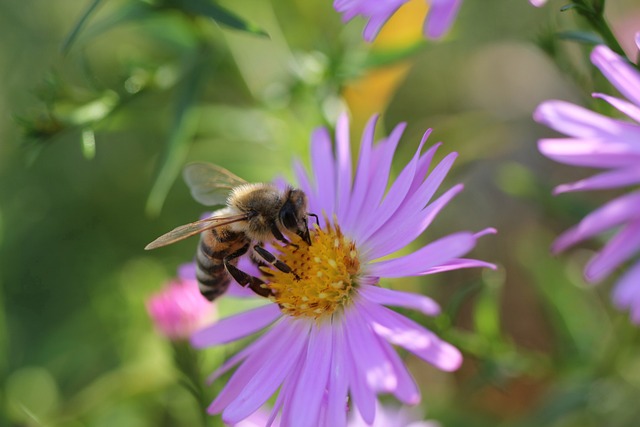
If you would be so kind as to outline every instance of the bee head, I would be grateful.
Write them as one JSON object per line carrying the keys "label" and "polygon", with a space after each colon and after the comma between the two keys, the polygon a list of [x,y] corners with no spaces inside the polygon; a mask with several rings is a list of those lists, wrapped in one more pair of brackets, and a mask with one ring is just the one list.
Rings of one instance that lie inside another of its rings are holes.
{"label": "bee head", "polygon": [[296,234],[304,240],[307,244],[311,244],[307,219],[307,199],[306,195],[302,190],[290,188],[285,192],[285,201],[279,213],[279,218],[282,225],[289,231]]}

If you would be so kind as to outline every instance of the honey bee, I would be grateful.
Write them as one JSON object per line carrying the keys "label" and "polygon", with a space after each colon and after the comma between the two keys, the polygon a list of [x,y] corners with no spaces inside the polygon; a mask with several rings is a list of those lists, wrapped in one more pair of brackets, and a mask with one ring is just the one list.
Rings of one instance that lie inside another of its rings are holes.
{"label": "honey bee", "polygon": [[306,244],[311,245],[307,216],[318,216],[307,212],[307,196],[302,190],[291,187],[281,190],[275,184],[261,183],[249,183],[220,166],[207,163],[191,163],[185,167],[183,175],[192,195],[196,201],[208,206],[227,205],[213,213],[211,217],[180,226],[156,239],[144,248],[148,250],[168,245],[200,233],[200,241],[196,252],[197,276],[200,291],[204,297],[211,301],[223,294],[227,289],[233,277],[241,286],[247,286],[260,296],[267,297],[272,294],[262,279],[250,275],[237,268],[239,258],[248,253],[254,262],[260,265],[270,264],[281,271],[295,275],[291,268],[277,258],[263,246],[267,243],[280,242],[284,244],[293,244],[285,236],[298,235]]}

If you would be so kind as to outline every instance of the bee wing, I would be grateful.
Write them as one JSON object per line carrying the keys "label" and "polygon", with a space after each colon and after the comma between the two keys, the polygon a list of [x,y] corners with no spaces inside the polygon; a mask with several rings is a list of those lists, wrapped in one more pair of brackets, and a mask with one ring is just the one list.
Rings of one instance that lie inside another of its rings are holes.
{"label": "bee wing", "polygon": [[246,183],[246,181],[227,170],[219,166],[213,164],[201,162],[197,162],[186,165],[183,172],[183,176],[189,188],[194,199],[200,203],[209,206],[224,205],[230,192],[233,188]]}
{"label": "bee wing", "polygon": [[207,230],[237,222],[247,220],[247,215],[234,215],[232,216],[221,216],[208,218],[180,226],[165,234],[156,239],[145,247],[145,250],[149,250],[154,249],[168,245],[195,235]]}

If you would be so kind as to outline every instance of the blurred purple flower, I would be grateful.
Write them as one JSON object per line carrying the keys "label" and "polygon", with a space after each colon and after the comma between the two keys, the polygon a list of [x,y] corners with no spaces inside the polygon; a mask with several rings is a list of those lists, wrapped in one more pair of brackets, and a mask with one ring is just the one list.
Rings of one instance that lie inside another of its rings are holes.
{"label": "blurred purple flower", "polygon": [[216,315],[216,309],[215,305],[206,300],[199,292],[198,285],[192,265],[187,264],[180,267],[178,277],[168,283],[162,291],[150,297],[146,302],[148,312],[159,332],[171,340],[187,340],[193,332],[214,320]]}
{"label": "blurred purple flower", "polygon": [[428,420],[421,420],[420,412],[417,408],[397,407],[378,405],[376,409],[376,418],[373,424],[369,424],[364,421],[358,413],[354,411],[351,415],[348,422],[348,427],[440,427],[439,422]]}
{"label": "blurred purple flower", "polygon": [[529,0],[532,5],[536,7],[540,7],[546,4],[547,2],[547,0]]}
{"label": "blurred purple flower", "polygon": [[438,303],[425,296],[379,287],[379,279],[423,275],[470,267],[496,267],[483,261],[460,258],[474,247],[478,237],[496,230],[488,229],[478,233],[460,232],[444,237],[406,255],[388,259],[389,255],[405,247],[420,236],[452,198],[463,189],[457,184],[435,200],[431,200],[453,163],[456,153],[449,154],[428,174],[428,170],[439,143],[421,155],[427,132],[416,153],[386,193],[392,158],[405,126],[398,125],[388,138],[374,146],[375,116],[367,125],[362,138],[357,171],[352,181],[348,119],[343,115],[337,122],[335,159],[330,134],[322,127],[312,135],[312,178],[298,161],[295,166],[299,186],[309,197],[309,210],[320,214],[320,226],[313,231],[311,247],[302,243],[280,247],[279,259],[291,267],[296,275],[270,270],[269,286],[274,293],[270,304],[226,318],[192,336],[192,345],[201,348],[236,341],[264,329],[265,333],[226,362],[211,376],[211,380],[240,365],[209,408],[210,414],[221,413],[225,422],[235,425],[257,410],[280,388],[272,416],[282,411],[282,425],[299,427],[322,425],[337,427],[346,425],[346,404],[348,395],[366,423],[374,422],[377,393],[390,393],[406,404],[417,404],[420,399],[419,389],[391,344],[399,345],[441,370],[450,371],[457,369],[463,360],[460,352],[428,330],[385,306],[390,305],[413,309],[431,316],[439,314]]}
{"label": "blurred purple flower", "polygon": [[[616,188],[640,184],[640,72],[625,60],[605,46],[596,46],[591,55],[591,60],[607,78],[630,102],[595,92],[594,97],[603,99],[630,119],[625,121],[607,117],[570,103],[555,100],[542,103],[534,113],[535,120],[569,136],[571,138],[539,140],[539,149],[545,156],[562,163],[606,170],[582,181],[557,186],[555,193]],[[585,268],[584,275],[589,282],[597,282],[607,277],[618,267],[640,253],[640,191],[636,190],[614,199],[588,215],[577,225],[564,232],[554,243],[553,252],[559,252],[605,231],[620,228],[599,253],[592,258]],[[621,309],[629,309],[634,323],[640,324],[640,262],[636,261],[618,282],[613,295],[614,303]]]}
{"label": "blurred purple flower", "polygon": [[[428,420],[422,421],[419,411],[414,408],[401,407],[399,408],[388,406],[376,405],[376,417],[373,424],[366,423],[361,417],[357,411],[352,412],[347,423],[347,427],[441,427],[438,422]],[[262,408],[255,412],[248,418],[235,425],[232,427],[281,427],[280,418],[277,416],[269,426],[270,416],[270,410]]]}
{"label": "blurred purple flower", "polygon": [[[363,32],[363,36],[365,40],[370,42],[374,40],[384,25],[400,7],[410,0],[334,0],[334,8],[341,13],[344,21],[349,21],[357,16],[361,16],[368,21]],[[434,39],[442,37],[448,30],[451,26],[461,5],[462,0],[427,0],[429,8],[424,25],[424,33],[426,37]]]}

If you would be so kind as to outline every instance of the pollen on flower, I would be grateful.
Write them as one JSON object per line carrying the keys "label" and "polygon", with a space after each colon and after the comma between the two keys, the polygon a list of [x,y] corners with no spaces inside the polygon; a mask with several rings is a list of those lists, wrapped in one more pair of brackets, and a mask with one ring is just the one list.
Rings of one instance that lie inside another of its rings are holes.
{"label": "pollen on flower", "polygon": [[325,230],[317,229],[312,232],[312,245],[308,246],[300,240],[280,249],[279,259],[290,267],[295,274],[282,272],[275,269],[269,269],[268,286],[273,292],[272,300],[277,303],[285,314],[296,317],[309,317],[317,319],[332,314],[349,303],[354,290],[357,286],[357,276],[360,269],[360,265],[355,244],[343,235],[338,226],[329,227]]}

